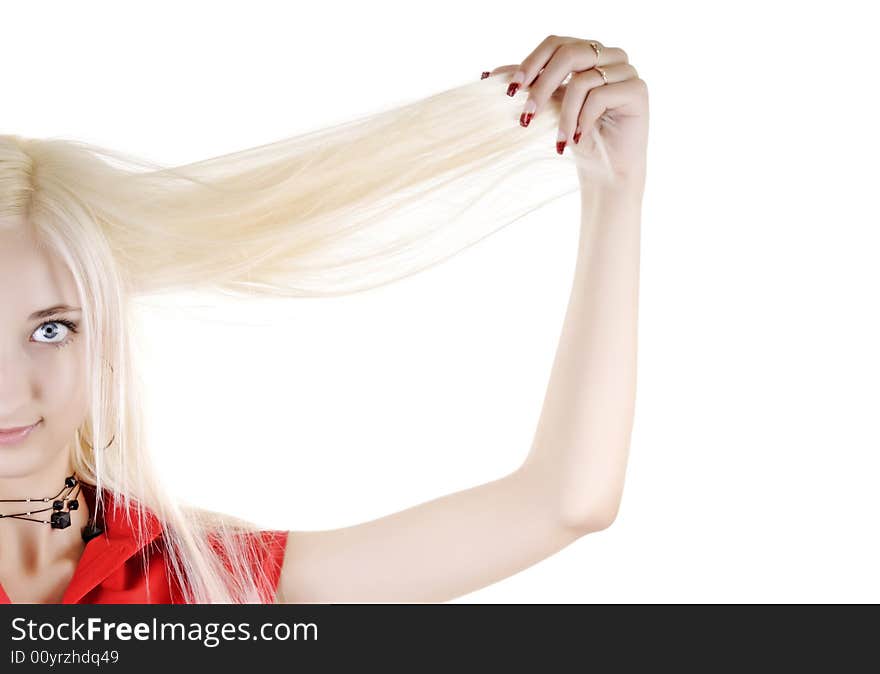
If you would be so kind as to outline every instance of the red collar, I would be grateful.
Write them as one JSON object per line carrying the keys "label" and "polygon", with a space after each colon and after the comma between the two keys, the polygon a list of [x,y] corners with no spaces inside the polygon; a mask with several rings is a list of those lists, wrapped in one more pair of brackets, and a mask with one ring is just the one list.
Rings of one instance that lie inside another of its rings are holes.
{"label": "red collar", "polygon": [[[134,529],[129,523],[121,500],[117,501],[110,490],[103,491],[103,507],[98,511],[96,507],[96,488],[92,485],[80,483],[82,496],[86,500],[92,519],[103,530],[99,537],[105,536],[115,542],[122,542],[136,537],[137,509],[133,503],[129,505],[128,512],[135,525]],[[152,540],[162,532],[161,522],[151,510],[144,508],[144,515],[143,528],[149,539],[145,544]]]}
{"label": "red collar", "polygon": [[135,529],[127,522],[123,505],[114,499],[110,491],[103,491],[103,507],[100,512],[96,512],[95,491],[94,486],[81,483],[83,496],[87,501],[90,511],[95,517],[95,521],[104,531],[88,542],[62,599],[63,604],[74,604],[105,579],[135,554],[158,537],[162,532],[161,522],[151,511],[147,510],[143,525],[145,540],[137,540],[137,513],[133,504],[128,507]]}
{"label": "red collar", "polygon": [[[139,541],[137,535],[137,511],[132,503],[129,508],[134,528],[127,522],[124,508],[113,497],[109,490],[103,493],[103,507],[100,512],[96,512],[95,487],[81,482],[81,497],[88,503],[90,516],[104,531],[88,541],[61,600],[61,604],[74,604],[96,587],[134,555],[157,538],[162,532],[162,524],[152,511],[146,510],[143,526],[145,538]],[[9,599],[0,585],[0,603],[9,603]]]}

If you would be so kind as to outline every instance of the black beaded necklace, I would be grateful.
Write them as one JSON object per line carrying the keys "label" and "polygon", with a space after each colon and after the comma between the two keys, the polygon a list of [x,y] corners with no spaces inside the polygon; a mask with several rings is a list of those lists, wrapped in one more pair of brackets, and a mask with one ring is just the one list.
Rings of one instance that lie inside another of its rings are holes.
{"label": "black beaded necklace", "polygon": [[[17,499],[0,499],[0,502],[44,502],[54,501],[50,507],[13,514],[0,514],[0,518],[15,518],[49,524],[52,528],[63,529],[69,527],[71,523],[70,516],[70,511],[78,509],[79,505],[77,498],[80,492],[80,486],[76,477],[72,475],[65,478],[65,486],[53,497]],[[38,519],[27,516],[52,510],[51,520]],[[75,486],[77,491],[71,497],[71,492]],[[61,494],[67,490],[67,494]],[[66,504],[67,510],[64,510]]]}

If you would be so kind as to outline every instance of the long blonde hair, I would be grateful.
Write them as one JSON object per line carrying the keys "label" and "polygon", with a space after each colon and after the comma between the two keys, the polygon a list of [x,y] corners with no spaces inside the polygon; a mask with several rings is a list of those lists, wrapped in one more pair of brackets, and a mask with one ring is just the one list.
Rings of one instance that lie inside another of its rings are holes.
{"label": "long blonde hair", "polygon": [[[58,255],[74,275],[82,305],[91,401],[88,415],[69,445],[77,475],[95,486],[99,504],[105,490],[136,516],[132,526],[142,534],[146,507],[162,521],[170,572],[189,603],[253,603],[271,601],[271,589],[254,567],[254,537],[237,534],[261,530],[254,522],[181,504],[161,487],[143,431],[141,384],[129,335],[133,333],[132,298],[156,293],[202,290],[238,297],[314,297],[356,293],[400,279],[446,259],[545,203],[578,189],[585,178],[598,185],[612,176],[601,136],[595,131],[581,139],[578,149],[558,157],[554,147],[560,100],[556,95],[525,129],[517,123],[524,98],[504,96],[507,78],[494,76],[348,122],[259,147],[172,168],[75,140],[0,135],[0,217],[23,217],[41,243]],[[219,542],[233,571],[224,566],[209,538]]]}

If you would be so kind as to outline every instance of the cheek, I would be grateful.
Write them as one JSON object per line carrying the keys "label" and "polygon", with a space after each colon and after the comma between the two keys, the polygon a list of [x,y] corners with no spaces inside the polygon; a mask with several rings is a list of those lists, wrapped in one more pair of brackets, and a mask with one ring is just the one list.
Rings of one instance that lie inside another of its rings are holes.
{"label": "cheek", "polygon": [[59,432],[73,431],[82,421],[86,413],[88,404],[84,362],[84,353],[73,343],[46,357],[40,383],[44,417]]}

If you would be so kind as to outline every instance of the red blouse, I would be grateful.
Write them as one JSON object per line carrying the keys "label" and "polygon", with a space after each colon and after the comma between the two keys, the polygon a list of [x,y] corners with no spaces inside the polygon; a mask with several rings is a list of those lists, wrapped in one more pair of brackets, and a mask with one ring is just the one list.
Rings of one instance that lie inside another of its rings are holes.
{"label": "red blouse", "polygon": [[[103,532],[89,540],[61,600],[60,604],[127,604],[131,603],[174,604],[184,603],[178,586],[170,586],[166,565],[164,540],[160,521],[150,512],[143,525],[147,532],[148,560],[147,573],[144,573],[143,557],[135,533],[128,525],[122,509],[113,506],[111,492],[105,492],[103,513],[99,514],[97,521]],[[268,545],[268,552],[258,562],[271,582],[272,587],[277,591],[288,533],[284,530],[263,530],[258,533]],[[95,490],[93,486],[81,483],[82,495],[87,499],[90,515],[95,513]],[[10,604],[11,600],[0,584],[0,604]],[[263,598],[266,603],[272,603],[274,594]],[[147,597],[147,583],[151,593]]]}

